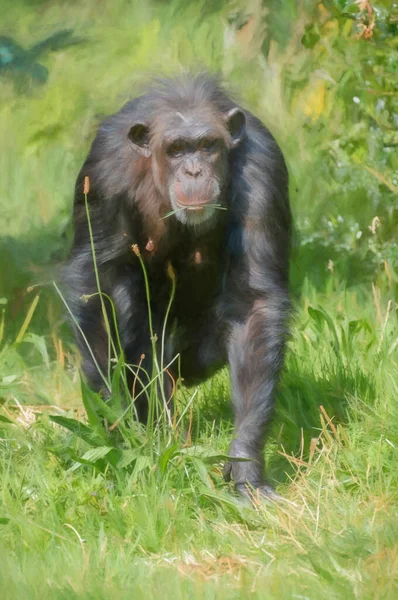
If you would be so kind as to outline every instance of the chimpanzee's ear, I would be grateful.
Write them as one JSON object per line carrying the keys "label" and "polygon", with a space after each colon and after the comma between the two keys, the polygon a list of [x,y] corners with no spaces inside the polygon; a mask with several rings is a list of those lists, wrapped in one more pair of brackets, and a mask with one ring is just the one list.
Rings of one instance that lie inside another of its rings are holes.
{"label": "chimpanzee's ear", "polygon": [[140,122],[133,125],[130,129],[128,135],[129,140],[135,151],[139,152],[142,155],[147,158],[151,156],[151,150],[149,146],[150,136],[148,124]]}
{"label": "chimpanzee's ear", "polygon": [[227,123],[227,127],[232,139],[232,143],[233,147],[237,146],[243,138],[245,133],[246,119],[245,114],[238,108],[236,107],[229,110],[226,116]]}

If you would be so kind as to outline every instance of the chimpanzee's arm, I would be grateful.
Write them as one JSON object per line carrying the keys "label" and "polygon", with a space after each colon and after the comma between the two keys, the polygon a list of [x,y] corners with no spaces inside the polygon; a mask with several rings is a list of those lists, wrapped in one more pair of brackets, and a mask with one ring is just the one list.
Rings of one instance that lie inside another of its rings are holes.
{"label": "chimpanzee's arm", "polygon": [[232,227],[230,243],[232,267],[229,276],[227,294],[227,310],[231,311],[231,331],[228,344],[228,353],[231,370],[233,403],[235,414],[236,439],[231,444],[230,452],[232,456],[251,458],[251,462],[235,462],[226,466],[226,477],[232,476],[238,489],[244,492],[247,483],[266,494],[271,489],[264,483],[263,462],[263,452],[266,430],[273,412],[274,394],[279,372],[282,365],[290,305],[288,293],[288,266],[291,223],[288,199],[288,182],[286,168],[281,154],[272,140],[259,131],[248,143],[247,159],[240,172],[240,178],[235,197],[235,222]]}

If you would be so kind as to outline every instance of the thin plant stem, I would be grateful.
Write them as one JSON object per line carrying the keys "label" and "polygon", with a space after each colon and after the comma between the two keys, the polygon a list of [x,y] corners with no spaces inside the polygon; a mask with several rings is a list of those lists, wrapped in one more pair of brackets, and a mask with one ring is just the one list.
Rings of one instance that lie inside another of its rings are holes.
{"label": "thin plant stem", "polygon": [[[143,274],[146,296],[148,315],[148,323],[152,350],[153,364],[153,370],[152,377],[157,370],[159,374],[159,367],[157,363],[156,352],[156,340],[153,329],[152,313],[151,308],[151,301],[149,283],[148,277],[145,265],[140,252],[138,245],[134,244],[132,247],[133,252],[135,253],[139,260]],[[151,401],[148,408],[148,416],[147,429],[151,434],[153,431],[154,413],[156,398],[152,388],[150,394]]]}
{"label": "thin plant stem", "polygon": [[[145,387],[141,390],[140,391],[134,399],[138,399],[143,393],[146,393],[146,390],[151,387],[154,382],[159,378],[160,374],[158,372],[157,374],[153,376]],[[180,354],[177,354],[165,367],[164,369],[165,371],[173,364],[175,360],[179,358]],[[126,415],[130,407],[127,407],[123,412],[119,419],[120,420]]]}
{"label": "thin plant stem", "polygon": [[168,262],[167,273],[172,282],[171,292],[169,300],[167,307],[163,325],[161,343],[161,362],[160,366],[161,370],[161,386],[164,403],[170,426],[172,425],[170,411],[168,407],[167,400],[164,393],[164,371],[163,367],[164,363],[164,358],[165,338],[168,319],[172,305],[174,300],[176,288],[176,277],[175,272],[172,266],[171,262]]}
{"label": "thin plant stem", "polygon": [[89,232],[91,250],[92,254],[95,277],[100,299],[102,312],[106,329],[108,334],[108,377],[111,381],[111,364],[110,360],[111,354],[111,347],[117,357],[117,353],[112,338],[110,325],[104,301],[103,299],[98,270],[95,252],[95,247],[91,223],[89,211],[88,199],[89,185],[89,180],[88,176],[85,180],[84,189],[85,207]]}
{"label": "thin plant stem", "polygon": [[102,371],[98,363],[87,339],[83,331],[78,322],[74,316],[62,294],[62,293],[54,281],[53,284],[62,301],[71,317],[74,324],[78,330],[82,337],[88,349],[92,359],[108,391],[111,392],[111,387],[108,381]]}

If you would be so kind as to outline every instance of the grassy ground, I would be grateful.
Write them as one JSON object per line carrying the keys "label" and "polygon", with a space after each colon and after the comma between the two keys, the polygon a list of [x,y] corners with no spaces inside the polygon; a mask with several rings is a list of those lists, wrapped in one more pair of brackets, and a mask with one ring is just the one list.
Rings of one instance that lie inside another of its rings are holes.
{"label": "grassy ground", "polygon": [[[0,80],[0,135],[5,142],[0,165],[0,396],[3,404],[0,414],[0,590],[4,598],[246,598],[396,598],[398,593],[398,407],[397,320],[398,258],[396,241],[398,160],[394,151],[394,112],[398,112],[391,57],[396,56],[397,45],[383,37],[383,20],[369,43],[353,34],[353,20],[334,13],[342,3],[302,3],[179,2],[56,2],[28,1],[11,4],[1,0],[2,30],[26,48],[60,28],[69,27],[82,42],[38,59],[50,72],[46,83],[33,83],[29,77],[10,72]],[[222,480],[220,462],[232,434],[228,376],[226,371],[197,390],[179,391],[180,427],[145,438],[137,454],[133,433],[126,433],[130,449],[111,438],[92,443],[94,434],[67,430],[51,421],[49,414],[84,420],[76,355],[60,301],[51,285],[70,242],[69,220],[74,179],[101,116],[113,111],[138,89],[144,73],[171,73],[185,66],[203,65],[222,72],[243,101],[270,125],[286,154],[291,174],[292,203],[299,235],[292,263],[292,290],[296,308],[274,424],[266,451],[267,473],[286,502],[243,507]],[[182,440],[183,427],[190,429],[191,446]]]}

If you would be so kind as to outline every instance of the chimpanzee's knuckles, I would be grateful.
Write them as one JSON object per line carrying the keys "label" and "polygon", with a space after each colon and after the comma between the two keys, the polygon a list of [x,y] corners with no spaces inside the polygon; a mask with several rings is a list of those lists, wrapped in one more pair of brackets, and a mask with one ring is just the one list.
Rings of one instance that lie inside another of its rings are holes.
{"label": "chimpanzee's knuckles", "polygon": [[261,456],[255,451],[239,440],[235,439],[231,443],[229,448],[228,455],[237,459],[241,458],[243,461],[231,461],[226,463],[224,467],[224,477],[226,481],[233,480],[236,485],[247,484],[255,488],[260,487],[263,483],[263,462]]}

